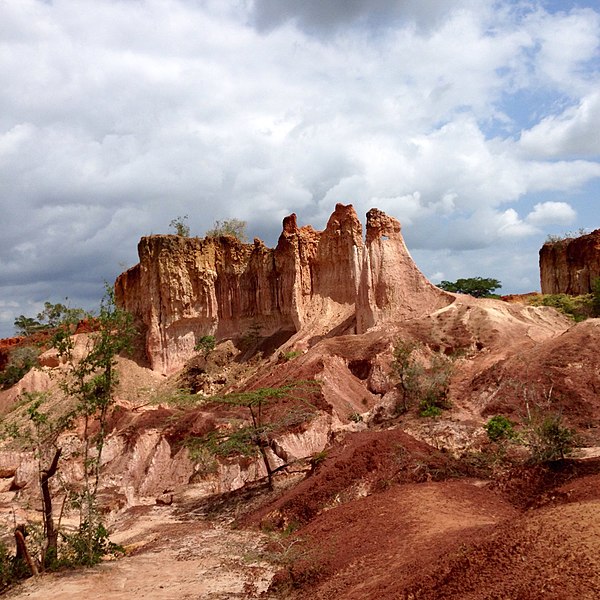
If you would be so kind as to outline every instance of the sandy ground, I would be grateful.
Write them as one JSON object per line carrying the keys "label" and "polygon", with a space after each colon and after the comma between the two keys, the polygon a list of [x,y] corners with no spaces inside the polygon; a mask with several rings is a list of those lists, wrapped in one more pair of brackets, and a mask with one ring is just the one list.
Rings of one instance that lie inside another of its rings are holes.
{"label": "sandy ground", "polygon": [[125,546],[128,554],[116,560],[106,561],[94,568],[46,575],[26,581],[5,596],[11,599],[36,599],[79,600],[86,598],[113,600],[150,599],[165,600],[222,600],[238,598],[254,598],[266,590],[277,567],[261,559],[264,547],[269,538],[255,531],[235,530],[222,523],[207,521],[185,521],[177,519],[170,507],[149,507],[125,515],[118,525],[120,530],[110,539]]}

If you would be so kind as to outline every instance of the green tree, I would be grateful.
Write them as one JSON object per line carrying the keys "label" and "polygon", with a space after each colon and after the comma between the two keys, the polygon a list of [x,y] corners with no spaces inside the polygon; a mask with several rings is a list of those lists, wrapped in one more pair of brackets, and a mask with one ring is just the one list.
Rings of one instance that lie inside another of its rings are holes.
{"label": "green tree", "polygon": [[46,328],[44,324],[41,323],[37,320],[31,317],[28,317],[24,315],[19,315],[14,321],[15,333],[20,336],[24,336],[27,337],[33,334],[43,330]]}
{"label": "green tree", "polygon": [[59,303],[54,304],[49,302],[45,302],[43,310],[37,314],[36,319],[22,315],[15,319],[14,324],[17,334],[27,336],[66,324],[76,325],[81,320],[85,317],[85,311],[80,308],[71,308],[65,304]]}
{"label": "green tree", "polygon": [[188,219],[188,215],[183,216],[179,216],[172,220],[169,225],[174,230],[176,235],[183,237],[190,237],[190,227],[184,222]]}
{"label": "green tree", "polygon": [[74,502],[80,513],[79,540],[77,559],[80,564],[95,564],[108,546],[104,526],[101,522],[97,504],[97,495],[100,478],[100,469],[109,409],[114,403],[114,390],[118,380],[116,357],[122,352],[130,350],[135,334],[132,315],[116,306],[113,289],[107,286],[105,295],[101,303],[99,314],[95,318],[97,329],[90,336],[91,347],[83,358],[76,359],[74,353],[74,340],[68,327],[59,328],[53,339],[53,345],[57,348],[59,356],[65,360],[67,372],[61,386],[66,395],[76,401],[73,416],[83,419],[83,450],[82,454],[84,479],[83,489]]}
{"label": "green tree", "polygon": [[261,455],[267,474],[268,486],[272,488],[274,470],[271,466],[266,449],[270,444],[269,435],[276,427],[285,425],[285,423],[266,423],[264,416],[264,408],[272,402],[286,398],[293,398],[306,404],[312,409],[316,409],[304,396],[309,395],[319,389],[320,384],[316,381],[298,381],[276,388],[263,388],[241,392],[230,393],[225,396],[213,398],[217,403],[247,408],[251,419],[251,424],[233,429],[228,429],[223,431],[215,430],[206,435],[201,441],[215,454],[221,456],[232,456],[238,454],[249,456]]}
{"label": "green tree", "polygon": [[48,328],[53,328],[63,324],[76,324],[85,317],[85,311],[80,308],[72,308],[61,303],[53,304],[49,302],[44,302],[44,310],[37,314],[37,318],[40,322],[45,323]]}
{"label": "green tree", "polygon": [[208,230],[206,233],[206,237],[217,238],[215,237],[228,236],[234,237],[243,242],[247,242],[247,237],[246,230],[247,224],[245,221],[234,218],[222,221],[216,221],[212,229]]}
{"label": "green tree", "polygon": [[494,297],[494,290],[501,288],[501,281],[491,278],[473,277],[475,278],[461,278],[454,282],[447,281],[443,281],[437,286],[446,291],[471,295],[475,297]]}

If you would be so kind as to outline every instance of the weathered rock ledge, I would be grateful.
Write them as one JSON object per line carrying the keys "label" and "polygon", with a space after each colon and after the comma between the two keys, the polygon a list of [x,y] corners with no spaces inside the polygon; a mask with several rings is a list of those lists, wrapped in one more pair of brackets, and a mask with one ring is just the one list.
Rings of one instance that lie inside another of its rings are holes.
{"label": "weathered rock ledge", "polygon": [[174,235],[143,236],[138,245],[140,262],[117,278],[115,288],[118,304],[132,312],[145,330],[147,355],[152,369],[167,373],[175,371],[192,355],[198,339],[205,335],[213,335],[218,339],[234,338],[253,328],[259,329],[262,337],[285,331],[306,340],[313,336],[321,337],[339,327],[359,333],[386,322],[422,316],[451,303],[454,297],[432,285],[416,267],[404,243],[399,222],[376,209],[368,211],[365,242],[361,224],[352,205],[338,204],[323,231],[316,231],[310,226],[298,227],[295,213],[284,219],[282,232],[275,249],[268,248],[257,238],[253,244],[244,244],[232,237],[208,238],[187,238]]}
{"label": "weathered rock ledge", "polygon": [[589,234],[556,242],[546,242],[540,250],[539,256],[541,287],[542,294],[554,294],[563,293],[577,295],[590,293],[595,279],[600,277],[600,228]]}

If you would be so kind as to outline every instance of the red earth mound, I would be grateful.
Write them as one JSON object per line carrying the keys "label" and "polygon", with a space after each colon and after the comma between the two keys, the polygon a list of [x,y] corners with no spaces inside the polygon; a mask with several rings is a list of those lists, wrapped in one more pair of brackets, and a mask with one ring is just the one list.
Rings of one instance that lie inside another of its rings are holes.
{"label": "red earth mound", "polygon": [[537,499],[536,506],[522,511],[510,500],[523,500],[512,488],[503,494],[497,487],[473,479],[403,484],[342,504],[334,502],[288,538],[287,557],[289,562],[276,578],[273,587],[281,597],[318,600],[358,600],[415,599],[490,600],[503,598],[568,600],[578,598],[591,600],[600,594],[600,464],[597,460],[583,463],[564,463],[552,472],[538,468],[513,473],[514,483],[521,493]]}
{"label": "red earth mound", "polygon": [[368,431],[351,434],[329,452],[314,459],[315,472],[274,503],[250,517],[249,522],[260,523],[265,527],[283,529],[309,522],[324,510],[375,491],[381,491],[397,483],[434,480],[446,477],[452,472],[454,461],[446,455],[398,430]]}

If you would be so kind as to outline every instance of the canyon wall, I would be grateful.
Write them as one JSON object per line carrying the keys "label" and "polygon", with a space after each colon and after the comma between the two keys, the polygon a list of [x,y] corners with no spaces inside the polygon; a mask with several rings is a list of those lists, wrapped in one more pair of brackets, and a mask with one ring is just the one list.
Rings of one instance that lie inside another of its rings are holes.
{"label": "canyon wall", "polygon": [[176,371],[195,353],[194,346],[203,335],[214,335],[217,339],[236,338],[251,330],[259,330],[262,337],[280,332],[303,333],[304,339],[319,338],[343,324],[360,333],[387,321],[418,317],[450,303],[453,297],[430,284],[412,261],[402,238],[398,221],[375,209],[367,214],[366,242],[363,242],[362,226],[352,206],[338,204],[322,233],[309,226],[299,227],[294,213],[284,219],[282,232],[275,249],[269,249],[257,238],[253,244],[244,244],[232,237],[206,238],[189,238],[172,235],[155,235],[142,238],[138,244],[139,263],[118,277],[115,286],[117,303],[134,314],[146,337],[146,353],[153,369],[166,373]]}
{"label": "canyon wall", "polygon": [[575,295],[586,294],[592,292],[592,284],[595,279],[600,277],[600,228],[589,234],[556,242],[549,242],[544,244],[539,253],[541,288],[542,294],[555,294],[562,293]]}

